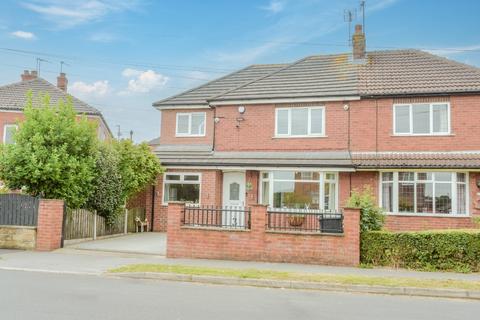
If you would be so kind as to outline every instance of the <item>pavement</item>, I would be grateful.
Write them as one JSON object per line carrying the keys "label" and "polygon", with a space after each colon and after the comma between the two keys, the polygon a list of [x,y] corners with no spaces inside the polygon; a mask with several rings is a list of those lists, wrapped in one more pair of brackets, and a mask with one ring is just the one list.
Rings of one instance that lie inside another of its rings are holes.
{"label": "pavement", "polygon": [[127,235],[92,241],[78,242],[71,245],[66,244],[68,247],[77,249],[99,251],[132,253],[141,254],[162,255],[166,255],[166,233],[152,232],[146,232],[142,233],[135,233]]}
{"label": "pavement", "polygon": [[206,320],[273,319],[277,320],[290,319],[373,320],[378,319],[401,320],[410,319],[421,320],[434,319],[438,320],[475,319],[480,313],[480,303],[470,300],[358,294],[299,290],[286,290],[263,288],[232,286],[218,286],[192,283],[120,279],[83,275],[49,274],[0,270],[0,301],[1,319],[71,320],[90,319],[112,320],[117,319],[185,319]]}

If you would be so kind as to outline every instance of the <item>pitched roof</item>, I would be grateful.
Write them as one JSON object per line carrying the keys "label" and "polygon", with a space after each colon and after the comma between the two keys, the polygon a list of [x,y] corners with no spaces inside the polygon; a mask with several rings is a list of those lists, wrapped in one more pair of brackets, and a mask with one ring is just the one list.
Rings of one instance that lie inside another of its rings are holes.
{"label": "pitched roof", "polygon": [[100,111],[80,100],[74,97],[47,81],[41,78],[36,78],[31,80],[18,82],[0,87],[0,109],[13,110],[23,110],[27,98],[27,94],[31,89],[33,96],[33,102],[39,102],[39,93],[48,93],[51,102],[55,104],[60,100],[67,101],[68,97],[72,99],[74,109],[79,113],[84,113],[90,115],[94,115],[101,116]]}
{"label": "pitched roof", "polygon": [[288,98],[300,97],[304,98],[317,97],[325,97],[354,96],[358,95],[358,80],[357,71],[358,65],[352,62],[349,54],[336,54],[330,55],[310,56],[293,63],[283,68],[245,84],[209,99],[213,101],[217,100],[226,101],[230,100]]}
{"label": "pitched roof", "polygon": [[200,86],[171,97],[153,103],[154,107],[171,106],[186,106],[199,105],[208,106],[207,99],[238,86],[239,85],[261,77],[286,66],[285,64],[265,64],[261,65],[252,65],[245,68],[209,82]]}
{"label": "pitched roof", "polygon": [[480,92],[480,69],[475,67],[451,60],[419,50],[392,50],[388,51],[379,51],[368,53],[368,62],[359,69],[360,91],[361,95],[391,95],[414,94],[422,94],[468,92]]}
{"label": "pitched roof", "polygon": [[241,70],[167,99],[154,103],[157,107],[202,105],[227,103],[231,101],[248,101],[268,99],[319,98],[360,96],[381,96],[427,94],[439,94],[480,92],[480,69],[419,50],[405,49],[405,50],[368,51],[366,60],[354,61],[350,54],[317,55],[304,58],[290,64],[272,65],[253,65]]}

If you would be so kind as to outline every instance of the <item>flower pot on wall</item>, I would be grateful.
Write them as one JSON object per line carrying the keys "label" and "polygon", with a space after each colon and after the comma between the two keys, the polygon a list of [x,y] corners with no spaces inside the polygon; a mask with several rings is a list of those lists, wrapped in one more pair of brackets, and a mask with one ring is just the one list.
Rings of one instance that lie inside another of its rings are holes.
{"label": "flower pot on wall", "polygon": [[299,227],[303,224],[305,220],[305,216],[303,215],[289,215],[288,218],[289,225],[293,227]]}

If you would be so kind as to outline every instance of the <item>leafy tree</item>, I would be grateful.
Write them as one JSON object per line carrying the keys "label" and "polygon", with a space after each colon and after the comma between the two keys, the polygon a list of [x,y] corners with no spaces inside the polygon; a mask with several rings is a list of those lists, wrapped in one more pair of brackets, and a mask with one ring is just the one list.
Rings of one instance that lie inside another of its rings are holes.
{"label": "leafy tree", "polygon": [[120,190],[122,190],[122,180],[119,169],[119,155],[117,151],[111,144],[104,143],[99,146],[98,154],[96,158],[95,171],[95,178],[93,181],[93,191],[87,203],[87,208],[91,210],[96,210],[98,214],[108,219],[107,222],[112,222],[115,218],[117,216],[118,210],[123,203],[123,199]]}
{"label": "leafy tree", "polygon": [[153,184],[156,180],[156,178],[163,170],[158,159],[151,151],[149,146],[145,143],[143,143],[136,145],[130,140],[122,140],[114,142],[115,149],[118,151],[120,159],[119,164],[120,173],[123,187],[121,193],[124,200],[125,200],[142,190],[149,184]]}
{"label": "leafy tree", "polygon": [[361,213],[360,222],[360,226],[361,232],[381,230],[384,224],[384,220],[383,209],[377,206],[372,190],[369,186],[365,186],[361,192],[354,190],[348,200],[346,206],[351,207],[360,208]]}
{"label": "leafy tree", "polygon": [[95,123],[89,121],[83,116],[79,119],[70,101],[60,102],[56,106],[52,106],[48,95],[41,96],[39,105],[33,105],[31,92],[29,94],[24,111],[25,121],[19,124],[19,130],[14,136],[15,144],[7,145],[2,147],[0,158],[0,177],[9,189],[22,189],[29,194],[46,198],[64,199],[69,207],[76,208],[85,204],[92,191],[97,144]]}

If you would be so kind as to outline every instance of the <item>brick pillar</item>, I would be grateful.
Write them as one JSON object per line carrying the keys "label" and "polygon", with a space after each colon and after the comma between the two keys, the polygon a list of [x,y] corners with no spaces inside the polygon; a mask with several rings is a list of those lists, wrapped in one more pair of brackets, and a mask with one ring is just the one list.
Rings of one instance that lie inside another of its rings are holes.
{"label": "brick pillar", "polygon": [[38,214],[37,231],[36,250],[41,251],[51,251],[61,247],[62,232],[63,224],[64,204],[64,200],[45,199],[41,199],[39,205]]}
{"label": "brick pillar", "polygon": [[360,208],[343,208],[344,222],[343,220],[344,228],[344,233],[346,250],[348,254],[348,260],[349,260],[347,264],[355,266],[359,265],[360,261]]}
{"label": "brick pillar", "polygon": [[182,242],[182,239],[179,239],[179,234],[181,226],[182,213],[185,207],[185,203],[181,202],[171,202],[168,204],[167,217],[167,245],[166,256],[171,258],[179,256],[185,256],[184,250],[186,249]]}
{"label": "brick pillar", "polygon": [[266,221],[267,205],[255,204],[251,206],[252,210],[251,215],[251,240],[248,250],[250,251],[248,260],[256,260],[260,261],[265,259],[265,227]]}

